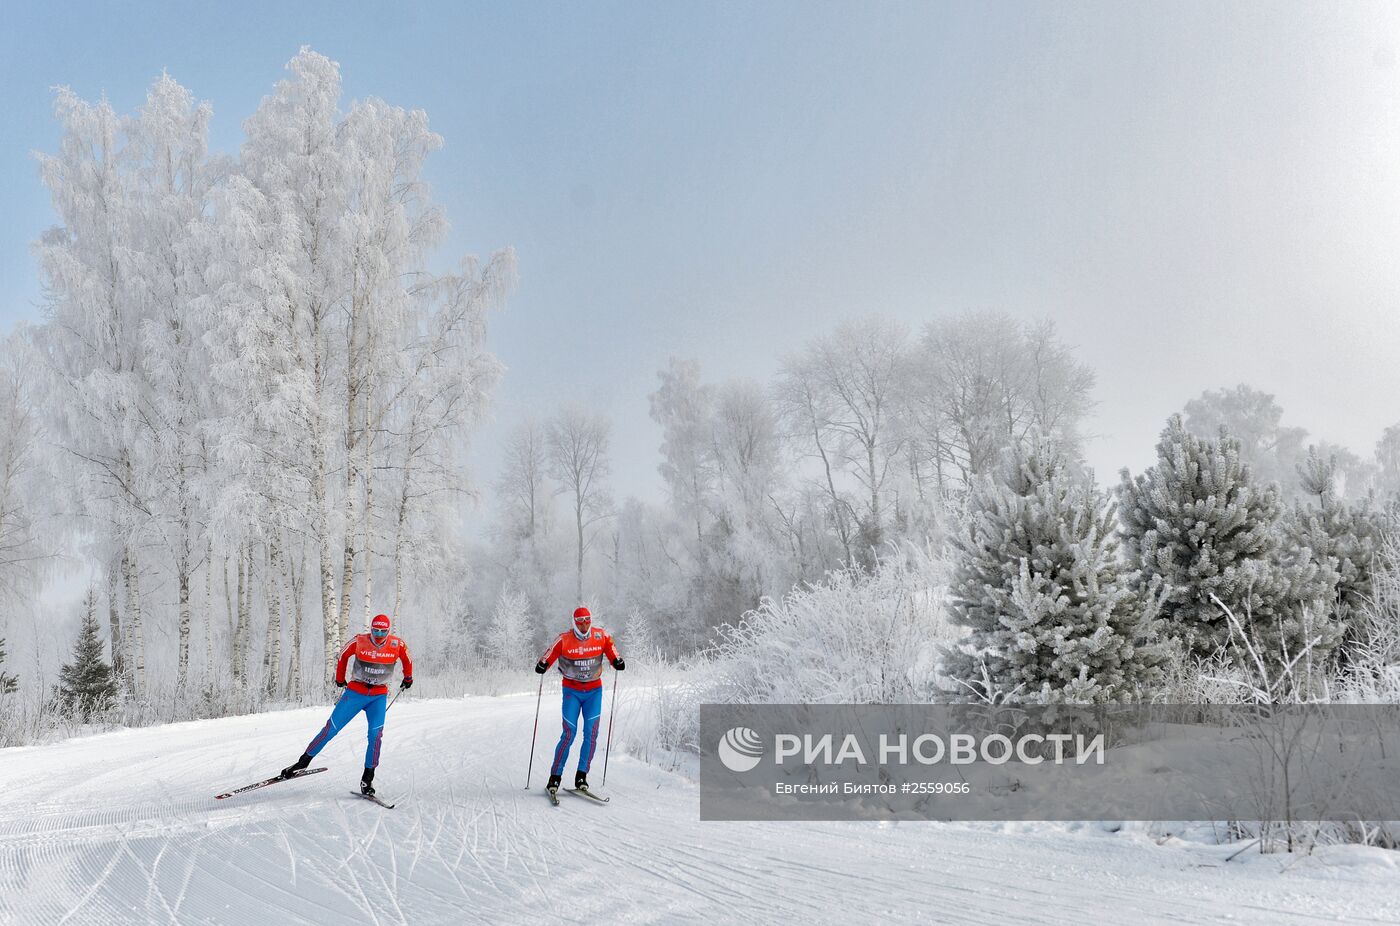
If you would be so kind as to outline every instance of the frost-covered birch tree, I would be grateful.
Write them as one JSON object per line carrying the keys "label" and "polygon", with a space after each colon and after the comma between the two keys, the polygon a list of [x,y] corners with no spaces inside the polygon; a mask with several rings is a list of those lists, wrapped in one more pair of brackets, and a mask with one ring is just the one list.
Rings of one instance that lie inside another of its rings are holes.
{"label": "frost-covered birch tree", "polygon": [[[421,177],[425,158],[442,143],[423,114],[370,98],[342,109],[339,68],[305,48],[244,126],[246,139],[236,161],[209,157],[205,139],[210,110],[167,75],[155,81],[144,105],[129,118],[60,90],[56,108],[64,132],[58,153],[41,157],[41,172],[60,220],[36,245],[47,286],[49,318],[36,335],[50,375],[49,429],[63,456],[55,474],[75,489],[73,519],[105,570],[114,666],[128,691],[143,688],[146,659],[144,618],[160,621],[160,638],[175,640],[172,665],[179,688],[189,683],[194,626],[202,609],[206,669],[217,669],[216,638],[227,632],[228,657],[238,678],[251,683],[259,655],[267,694],[300,693],[305,572],[317,573],[324,679],[349,628],[353,601],[368,613],[404,604],[411,581],[457,559],[457,504],[472,494],[461,456],[502,369],[485,345],[486,317],[513,284],[515,260],[509,249],[441,275],[426,268],[446,224]],[[290,660],[283,647],[287,620],[292,622]],[[193,586],[203,568],[202,599]]]}
{"label": "frost-covered birch tree", "polygon": [[41,370],[27,333],[22,329],[0,342],[0,601],[8,605],[7,611],[38,591],[38,581],[53,561],[61,527],[53,503],[57,488],[49,469],[39,404],[42,393]]}
{"label": "frost-covered birch tree", "polygon": [[558,492],[568,497],[574,518],[576,563],[576,600],[583,601],[585,555],[594,537],[590,529],[611,513],[611,502],[605,482],[610,472],[609,447],[611,427],[607,418],[570,404],[562,409],[548,424],[547,437],[549,473],[559,486]]}
{"label": "frost-covered birch tree", "polygon": [[91,533],[93,554],[102,562],[108,577],[109,632],[115,671],[127,689],[144,686],[145,643],[141,617],[139,558],[153,515],[136,455],[143,419],[150,420],[139,369],[144,310],[140,297],[137,193],[129,164],[128,140],[120,118],[107,101],[88,103],[66,88],[59,88],[54,108],[62,131],[58,153],[39,155],[41,175],[59,222],[44,233],[36,246],[46,293],[46,321],[37,334],[53,378],[49,404],[55,441],[62,451],[57,464],[74,497],[74,513]]}
{"label": "frost-covered birch tree", "polygon": [[206,451],[202,431],[212,412],[205,382],[208,366],[202,328],[192,309],[204,291],[206,258],[199,231],[208,211],[210,191],[223,166],[208,160],[206,135],[211,106],[197,103],[186,89],[164,74],[152,87],[143,106],[127,126],[133,190],[129,202],[137,215],[131,223],[133,296],[141,307],[139,360],[135,365],[142,393],[137,438],[139,469],[152,486],[145,494],[150,500],[152,529],[171,557],[177,598],[177,684],[183,688],[189,673],[192,609],[192,577],[205,549],[203,533],[207,523],[200,486]]}
{"label": "frost-covered birch tree", "polygon": [[278,354],[264,369],[273,378],[269,389],[287,412],[277,423],[280,449],[298,461],[287,469],[304,471],[306,492],[299,507],[318,558],[319,592],[325,677],[331,677],[344,621],[335,589],[335,531],[350,528],[334,515],[330,481],[335,471],[349,467],[344,458],[345,437],[339,427],[348,419],[336,411],[347,407],[342,325],[348,278],[345,214],[349,190],[339,102],[342,88],[337,64],[304,48],[288,65],[289,73],[244,124],[246,139],[240,153],[240,172],[248,184],[234,193],[247,218],[249,236],[262,235],[270,249],[243,257],[262,264],[264,272],[234,273],[233,286],[249,281],[254,292],[249,305],[269,316],[260,325],[270,333],[268,349]]}
{"label": "frost-covered birch tree", "polygon": [[1081,424],[1092,406],[1093,371],[1078,361],[1049,322],[1026,323],[1000,313],[968,313],[928,324],[913,357],[904,405],[917,451],[913,466],[918,479],[932,478],[939,492],[970,487],[978,476],[993,472],[1003,451],[1038,434],[1054,439],[1070,458],[1078,456]]}
{"label": "frost-covered birch tree", "polygon": [[[886,539],[889,502],[886,490],[893,466],[900,453],[906,432],[896,425],[908,361],[908,332],[899,324],[877,317],[839,324],[833,333],[813,339],[801,352],[785,361],[777,393],[792,436],[821,463],[819,481],[829,496],[833,517],[847,552],[847,560],[870,564]],[[843,475],[854,487],[842,487],[839,481]]]}
{"label": "frost-covered birch tree", "polygon": [[274,400],[257,412],[268,441],[285,457],[278,473],[295,473],[289,518],[304,533],[319,558],[322,634],[327,675],[341,640],[349,633],[353,595],[358,584],[368,618],[378,551],[388,552],[395,608],[403,601],[405,573],[442,550],[447,511],[441,500],[467,492],[461,464],[462,439],[479,420],[501,368],[485,347],[486,313],[501,301],[514,279],[514,254],[506,249],[484,265],[465,259],[457,273],[431,275],[423,265],[446,227],[420,176],[426,156],[442,144],[423,114],[369,99],[341,114],[339,68],[323,57],[304,49],[288,66],[292,73],[246,124],[248,139],[242,157],[247,184],[235,190],[233,205],[248,218],[235,224],[249,243],[266,242],[253,254],[273,257],[234,276],[252,283],[245,305],[264,315],[265,343],[246,345],[232,375],[256,383],[272,380],[263,391]]}

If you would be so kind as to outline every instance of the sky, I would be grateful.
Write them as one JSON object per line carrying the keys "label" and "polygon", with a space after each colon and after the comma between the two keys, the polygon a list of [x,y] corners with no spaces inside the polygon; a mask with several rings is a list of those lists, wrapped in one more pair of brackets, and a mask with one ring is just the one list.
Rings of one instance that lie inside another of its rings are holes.
{"label": "sky", "polygon": [[162,69],[213,105],[212,148],[236,154],[242,124],[303,44],[339,61],[348,100],[372,96],[426,112],[446,146],[430,158],[427,175],[453,226],[437,263],[515,246],[521,283],[490,326],[490,344],[509,369],[471,462],[483,481],[495,476],[496,449],[514,422],[576,399],[610,414],[614,425],[614,494],[660,499],[658,435],[646,399],[669,356],[698,358],[707,377],[772,378],[783,356],[844,318],[885,313],[911,326],[973,309],[1050,319],[1098,375],[1088,457],[1103,482],[1148,465],[1165,418],[1203,390],[1246,382],[1278,396],[1286,422],[1369,455],[1382,429],[1400,418],[1400,5],[1131,3],[391,4],[316,3],[160,4],[15,4],[0,40],[0,328],[41,317],[41,290],[30,244],[54,219],[31,152],[56,149],[51,89],[61,84],[130,112]]}

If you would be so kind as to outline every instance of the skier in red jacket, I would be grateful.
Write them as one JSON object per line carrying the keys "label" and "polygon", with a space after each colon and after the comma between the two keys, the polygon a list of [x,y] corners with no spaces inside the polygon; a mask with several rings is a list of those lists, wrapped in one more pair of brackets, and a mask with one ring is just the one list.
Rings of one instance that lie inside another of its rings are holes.
{"label": "skier in red jacket", "polygon": [[338,657],[335,684],[345,689],[326,724],[310,743],[297,762],[282,771],[281,777],[289,778],[307,767],[310,762],[341,729],[361,711],[365,712],[368,724],[368,736],[361,790],[366,795],[374,795],[373,778],[379,761],[387,704],[388,683],[396,662],[402,662],[404,675],[399,688],[406,689],[413,685],[413,670],[408,648],[402,639],[390,634],[391,621],[387,615],[379,614],[372,619],[370,633],[360,634],[351,639]]}
{"label": "skier in red jacket", "polygon": [[612,638],[603,628],[593,626],[590,612],[585,606],[574,611],[572,629],[562,632],[536,665],[535,671],[543,675],[557,659],[562,676],[562,702],[563,730],[555,752],[547,788],[552,793],[557,792],[565,764],[582,716],[584,733],[577,766],[575,789],[587,791],[588,787],[586,776],[594,753],[602,704],[602,660],[606,657],[617,672],[625,669],[625,663],[616,650]]}

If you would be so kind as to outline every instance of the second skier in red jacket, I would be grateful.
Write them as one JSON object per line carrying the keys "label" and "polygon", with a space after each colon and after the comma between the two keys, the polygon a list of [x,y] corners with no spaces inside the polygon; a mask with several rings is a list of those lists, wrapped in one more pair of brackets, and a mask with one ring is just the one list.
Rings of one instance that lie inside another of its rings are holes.
{"label": "second skier in red jacket", "polygon": [[583,731],[575,781],[575,789],[587,790],[587,774],[594,753],[603,699],[601,676],[605,657],[618,672],[626,667],[611,638],[603,628],[593,625],[590,612],[585,606],[574,611],[572,628],[560,634],[536,665],[535,671],[543,675],[557,659],[562,677],[562,715],[563,729],[554,754],[547,790],[556,792],[581,719]]}

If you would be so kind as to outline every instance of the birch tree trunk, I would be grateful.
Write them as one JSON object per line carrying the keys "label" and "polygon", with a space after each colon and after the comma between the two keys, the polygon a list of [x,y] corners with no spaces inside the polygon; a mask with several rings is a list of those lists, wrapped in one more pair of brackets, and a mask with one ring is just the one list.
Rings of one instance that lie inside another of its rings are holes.
{"label": "birch tree trunk", "polygon": [[[302,641],[304,581],[303,577],[304,557],[300,561],[284,555],[282,559],[283,579],[284,586],[290,586],[293,608],[293,622],[292,645],[288,684],[289,696],[293,701],[299,701],[302,695]],[[289,558],[291,571],[289,584],[287,572]]]}
{"label": "birch tree trunk", "polygon": [[345,514],[345,540],[343,550],[341,582],[341,593],[339,607],[339,638],[342,642],[350,638],[349,615],[351,608],[353,588],[355,580],[355,547],[354,540],[356,533],[355,526],[355,490],[354,481],[356,466],[346,466],[351,475],[347,477]]}
{"label": "birch tree trunk", "polygon": [[214,638],[214,626],[212,601],[213,593],[213,543],[211,538],[206,541],[205,572],[205,606],[206,656],[205,679],[207,683],[212,683],[215,675]]}
{"label": "birch tree trunk", "polygon": [[583,599],[582,581],[584,558],[584,499],[581,492],[576,492],[577,562],[576,560],[577,592],[576,602],[582,603]]}
{"label": "birch tree trunk", "polygon": [[409,500],[409,491],[411,475],[411,459],[405,466],[403,485],[398,502],[398,511],[396,521],[393,558],[394,586],[393,613],[396,617],[400,613],[402,600],[404,547]]}
{"label": "birch tree trunk", "polygon": [[177,566],[177,575],[179,603],[177,688],[184,690],[188,681],[191,613],[189,559],[182,553]]}
{"label": "birch tree trunk", "polygon": [[138,567],[135,554],[128,549],[125,560],[125,586],[128,615],[130,623],[130,632],[128,636],[131,648],[130,655],[133,682],[136,692],[145,692],[145,651]]}
{"label": "birch tree trunk", "polygon": [[371,523],[373,499],[372,434],[370,423],[370,403],[368,395],[365,402],[365,429],[363,434],[365,499],[362,523],[363,530],[364,570],[364,594],[363,599],[364,625],[368,627],[372,614],[372,587],[373,551],[371,539]]}
{"label": "birch tree trunk", "polygon": [[319,314],[313,313],[313,330],[315,342],[318,346],[314,363],[315,429],[312,446],[314,475],[313,486],[317,539],[319,546],[320,589],[324,651],[322,684],[328,686],[334,677],[336,661],[340,647],[340,624],[335,601],[327,487],[328,478],[325,439],[325,421],[322,402],[324,385],[324,371],[319,347],[321,330]]}
{"label": "birch tree trunk", "polygon": [[251,579],[247,574],[248,557],[244,546],[237,551],[236,622],[233,637],[233,672],[235,679],[245,683],[247,679],[247,644],[249,611],[247,606],[246,591]]}
{"label": "birch tree trunk", "polygon": [[352,285],[351,313],[346,345],[346,406],[344,443],[346,467],[344,514],[344,544],[342,566],[339,632],[341,641],[349,639],[349,618],[354,582],[356,520],[355,511],[359,475],[356,454],[358,443],[357,433],[359,425],[358,408],[360,381],[357,377],[359,329],[362,309],[356,285]]}
{"label": "birch tree trunk", "polygon": [[280,695],[281,677],[281,647],[283,604],[283,589],[281,583],[285,573],[280,566],[281,553],[277,533],[273,532],[268,548],[268,560],[265,574],[266,604],[268,615],[267,644],[264,655],[266,690],[269,696],[276,697]]}
{"label": "birch tree trunk", "polygon": [[230,648],[228,655],[230,664],[229,669],[231,675],[237,677],[236,663],[234,659],[236,642],[235,638],[236,628],[236,607],[230,582],[229,573],[229,557],[226,553],[221,562],[221,569],[226,610],[226,623]]}
{"label": "birch tree trunk", "polygon": [[126,645],[122,631],[121,612],[122,608],[119,602],[119,582],[125,568],[125,549],[110,565],[108,571],[108,593],[110,646],[113,671],[123,688],[129,693],[132,689],[125,652]]}

